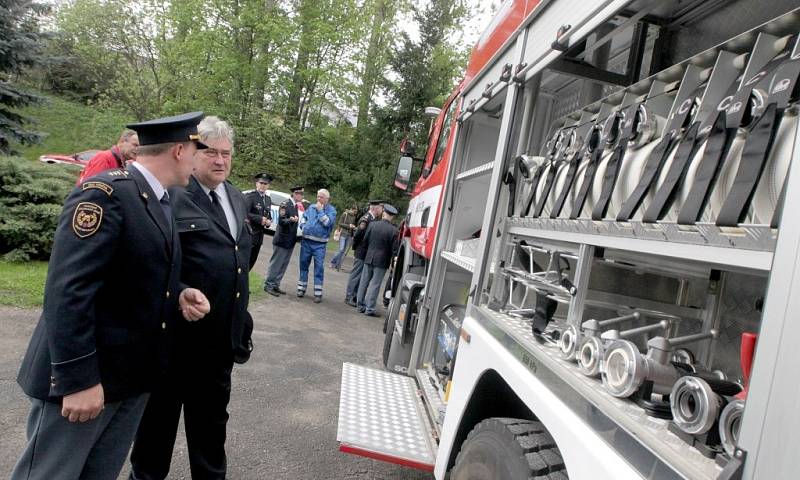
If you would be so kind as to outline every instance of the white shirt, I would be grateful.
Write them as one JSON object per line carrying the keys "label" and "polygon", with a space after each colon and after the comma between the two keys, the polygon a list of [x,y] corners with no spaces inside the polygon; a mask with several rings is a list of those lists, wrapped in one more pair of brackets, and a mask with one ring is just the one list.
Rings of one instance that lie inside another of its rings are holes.
{"label": "white shirt", "polygon": [[146,181],[153,191],[156,196],[156,200],[160,201],[166,192],[166,190],[160,182],[145,166],[138,162],[132,162],[131,165],[137,169],[144,176]]}
{"label": "white shirt", "polygon": [[[214,190],[219,200],[224,212],[232,238],[237,239],[238,225],[232,206],[232,205],[225,188],[225,184],[221,182]],[[199,182],[198,182],[203,190],[206,194],[213,204],[213,200],[210,195],[211,189]]]}

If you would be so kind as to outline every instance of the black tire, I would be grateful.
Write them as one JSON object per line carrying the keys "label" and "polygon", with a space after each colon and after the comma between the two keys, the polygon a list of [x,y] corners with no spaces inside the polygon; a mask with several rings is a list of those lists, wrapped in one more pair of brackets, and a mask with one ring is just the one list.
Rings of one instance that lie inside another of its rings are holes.
{"label": "black tire", "polygon": [[391,310],[387,310],[385,317],[384,326],[384,342],[382,354],[383,364],[386,367],[388,367],[387,363],[393,339],[394,331],[394,320],[389,318]]}
{"label": "black tire", "polygon": [[568,480],[566,468],[554,440],[540,422],[507,418],[491,418],[482,421],[469,433],[461,448],[450,476],[450,480]]}

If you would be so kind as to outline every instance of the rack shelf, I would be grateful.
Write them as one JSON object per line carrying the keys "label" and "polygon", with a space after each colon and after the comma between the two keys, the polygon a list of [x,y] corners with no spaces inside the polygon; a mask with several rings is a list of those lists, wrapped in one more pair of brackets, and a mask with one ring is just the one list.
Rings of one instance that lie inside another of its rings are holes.
{"label": "rack shelf", "polygon": [[738,269],[769,271],[772,266],[773,253],[778,231],[765,226],[747,226],[735,229],[723,229],[712,224],[701,224],[688,228],[671,223],[661,223],[650,226],[637,222],[625,222],[558,219],[515,218],[508,219],[508,233],[517,234],[553,240],[676,258],[691,261],[706,262]]}
{"label": "rack shelf", "polygon": [[473,272],[475,267],[475,259],[470,257],[458,255],[452,252],[442,251],[441,256],[445,259],[457,266],[461,268],[470,272]]}
{"label": "rack shelf", "polygon": [[479,176],[485,173],[491,172],[496,162],[492,161],[487,163],[483,164],[469,170],[463,172],[457,175],[456,180],[462,181],[474,178]]}
{"label": "rack shelf", "polygon": [[[597,421],[606,426],[610,420],[623,428],[644,449],[650,451],[673,467],[680,476],[701,480],[715,480],[722,470],[713,460],[707,458],[668,430],[668,421],[648,416],[643,409],[630,400],[613,397],[602,388],[600,379],[586,377],[579,372],[577,365],[560,358],[557,347],[538,342],[531,333],[530,321],[495,312],[484,306],[473,309],[473,318],[493,336],[505,345],[514,344],[509,350],[526,359],[525,364],[538,366],[532,371],[552,389],[561,392],[561,398],[572,398],[572,407],[577,415],[586,417],[587,422]],[[614,443],[614,429],[606,428],[597,430],[609,434],[608,442]],[[587,405],[575,404],[586,398]],[[592,412],[597,412],[591,416],[585,416]]]}

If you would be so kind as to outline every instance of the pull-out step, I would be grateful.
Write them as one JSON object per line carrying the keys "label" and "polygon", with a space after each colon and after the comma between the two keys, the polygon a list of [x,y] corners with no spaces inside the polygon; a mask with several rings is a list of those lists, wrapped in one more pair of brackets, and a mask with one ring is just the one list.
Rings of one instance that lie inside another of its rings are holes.
{"label": "pull-out step", "polygon": [[341,451],[428,471],[434,471],[436,444],[426,412],[413,378],[371,368],[345,363],[343,367],[337,437]]}

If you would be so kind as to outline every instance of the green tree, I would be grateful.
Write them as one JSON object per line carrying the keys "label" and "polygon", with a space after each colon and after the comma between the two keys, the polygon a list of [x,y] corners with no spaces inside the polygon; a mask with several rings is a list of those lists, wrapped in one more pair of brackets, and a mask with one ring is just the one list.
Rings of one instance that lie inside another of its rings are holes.
{"label": "green tree", "polygon": [[29,120],[14,110],[37,101],[38,97],[21,86],[15,81],[25,68],[43,63],[42,54],[44,36],[38,31],[38,19],[47,10],[46,6],[27,0],[0,0],[0,154],[10,154],[12,150],[12,142],[27,144],[34,143],[39,139],[39,135],[25,128]]}

